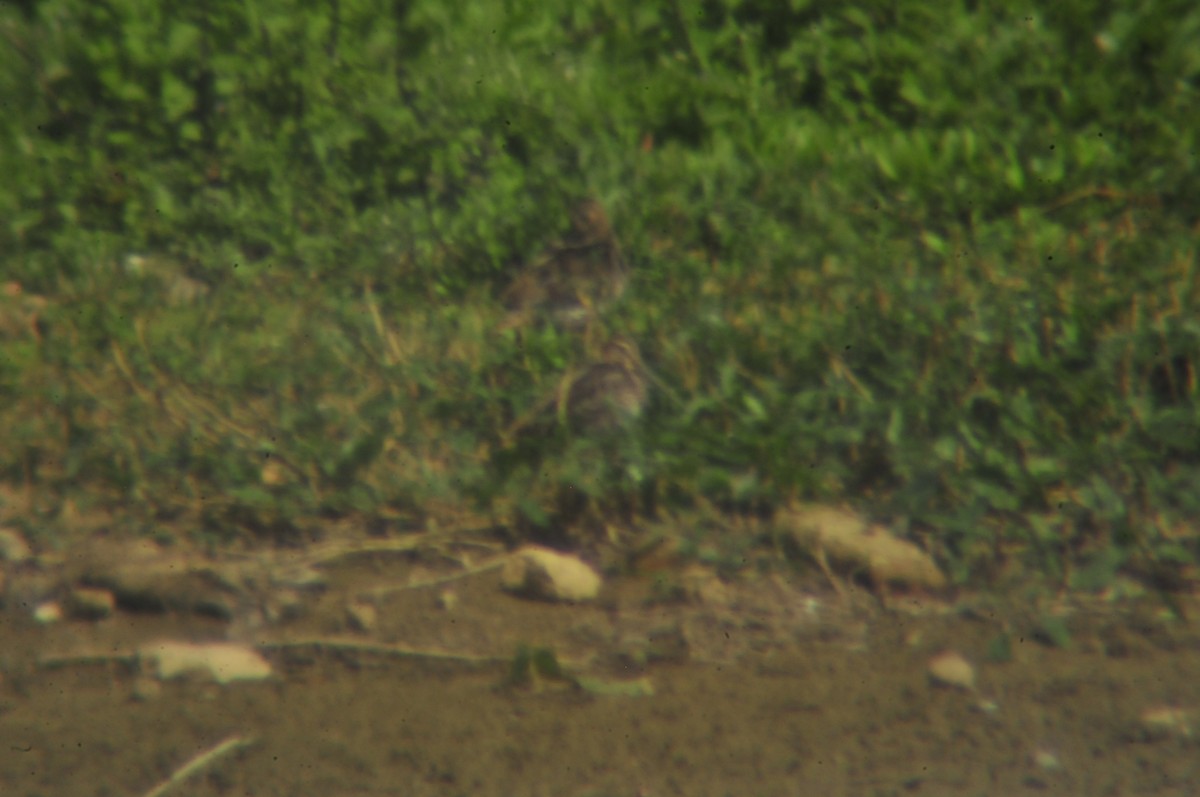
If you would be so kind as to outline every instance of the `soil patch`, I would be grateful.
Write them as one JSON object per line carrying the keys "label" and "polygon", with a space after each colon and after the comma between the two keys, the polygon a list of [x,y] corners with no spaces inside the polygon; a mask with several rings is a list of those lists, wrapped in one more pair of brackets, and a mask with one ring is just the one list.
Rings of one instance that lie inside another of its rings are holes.
{"label": "soil patch", "polygon": [[[952,604],[919,598],[892,601],[887,608],[862,590],[835,591],[821,574],[765,573],[728,582],[697,568],[614,580],[596,605],[564,605],[526,601],[502,592],[495,567],[455,580],[444,563],[406,554],[368,553],[321,566],[322,587],[295,591],[281,609],[220,586],[231,615],[202,617],[191,611],[118,611],[105,619],[35,623],[20,574],[12,575],[1,619],[0,782],[11,796],[144,795],[197,754],[235,736],[252,742],[211,763],[173,792],[204,797],[220,795],[692,795],[1193,794],[1200,770],[1200,633],[1150,599],[1115,604],[1080,597],[1052,607],[967,597]],[[258,683],[167,682],[150,691],[125,652],[156,638],[241,641],[260,648],[274,667],[274,677]],[[547,649],[566,670],[608,685],[637,681],[650,689],[627,694],[582,688],[578,681],[548,678],[514,684],[509,676],[519,647]],[[977,668],[975,691],[937,686],[928,675],[929,660],[946,649],[958,652]],[[1065,635],[1046,634],[1048,615]]]}

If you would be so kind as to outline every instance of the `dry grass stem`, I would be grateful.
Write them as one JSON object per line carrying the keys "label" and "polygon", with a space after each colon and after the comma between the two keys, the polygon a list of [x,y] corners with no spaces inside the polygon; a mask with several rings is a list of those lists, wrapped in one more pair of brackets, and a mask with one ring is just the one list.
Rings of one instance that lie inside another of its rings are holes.
{"label": "dry grass stem", "polygon": [[217,759],[234,751],[254,743],[255,739],[251,737],[232,736],[212,748],[199,754],[191,759],[164,781],[145,793],[143,797],[159,797],[178,785],[198,772],[214,763]]}
{"label": "dry grass stem", "polygon": [[510,559],[509,555],[502,555],[483,564],[467,568],[449,575],[407,583],[386,585],[374,588],[361,594],[377,597],[384,596],[398,592],[439,586],[501,568]]}

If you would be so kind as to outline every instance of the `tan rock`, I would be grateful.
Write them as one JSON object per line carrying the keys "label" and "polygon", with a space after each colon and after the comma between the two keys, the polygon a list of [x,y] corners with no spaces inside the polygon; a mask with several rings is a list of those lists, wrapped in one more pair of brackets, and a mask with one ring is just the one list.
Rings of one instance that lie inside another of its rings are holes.
{"label": "tan rock", "polygon": [[590,566],[576,557],[538,546],[525,546],[511,555],[502,572],[502,585],[504,589],[520,596],[544,600],[572,602],[583,602],[595,599],[601,586],[601,578]]}
{"label": "tan rock", "polygon": [[968,691],[974,691],[976,678],[975,668],[959,653],[952,651],[944,651],[931,659],[928,664],[928,672],[931,679],[935,684],[962,689]]}
{"label": "tan rock", "polygon": [[231,643],[215,643],[199,644],[171,641],[161,641],[146,644],[138,649],[137,660],[143,674],[162,680],[182,678],[194,678],[224,685],[235,681],[262,680],[269,677],[272,672],[270,664],[252,647]]}
{"label": "tan rock", "polygon": [[864,518],[849,510],[824,506],[794,506],[780,513],[776,521],[792,546],[815,559],[824,567],[832,566],[851,575],[862,574],[878,587],[888,585],[940,589],[946,586],[946,578],[932,558],[913,543],[897,538],[881,525],[868,523]]}
{"label": "tan rock", "polygon": [[1139,717],[1139,737],[1154,741],[1169,738],[1189,740],[1194,739],[1200,732],[1200,712],[1174,706],[1156,706],[1144,710]]}
{"label": "tan rock", "polygon": [[437,597],[437,606],[444,611],[449,612],[454,611],[457,607],[459,603],[459,597],[457,591],[450,589],[444,589]]}
{"label": "tan rock", "polygon": [[58,601],[47,601],[37,605],[33,611],[33,619],[40,625],[50,625],[61,621],[64,616],[63,606]]}
{"label": "tan rock", "polygon": [[378,611],[374,605],[360,601],[356,601],[349,604],[346,610],[347,622],[351,629],[360,633],[372,633],[378,626]]}

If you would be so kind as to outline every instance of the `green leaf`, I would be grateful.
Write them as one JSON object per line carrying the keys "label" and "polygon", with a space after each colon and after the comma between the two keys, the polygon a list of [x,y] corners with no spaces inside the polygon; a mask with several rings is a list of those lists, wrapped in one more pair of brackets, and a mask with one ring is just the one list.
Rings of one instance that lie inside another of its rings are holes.
{"label": "green leaf", "polygon": [[1069,648],[1071,643],[1071,636],[1065,620],[1061,616],[1047,615],[1040,620],[1033,633],[1034,638],[1044,644],[1063,649]]}
{"label": "green leaf", "polygon": [[927,98],[924,91],[921,86],[919,77],[910,71],[906,71],[901,79],[900,95],[907,101],[918,108],[924,107],[928,102]]}
{"label": "green leaf", "polygon": [[891,180],[898,180],[898,172],[895,165],[889,154],[884,152],[882,148],[876,147],[872,153],[876,164],[882,174],[887,178]]}
{"label": "green leaf", "polygon": [[885,432],[885,440],[890,446],[895,447],[901,443],[905,429],[904,416],[899,407],[893,407],[889,413],[888,423]]}
{"label": "green leaf", "polygon": [[748,393],[743,395],[743,401],[744,405],[752,417],[755,421],[762,421],[767,419],[768,415],[761,401],[756,397]]}
{"label": "green leaf", "polygon": [[549,525],[550,519],[540,503],[526,495],[522,495],[517,501],[517,507],[520,513],[530,522],[536,526],[545,527]]}
{"label": "green leaf", "polygon": [[926,230],[921,233],[922,240],[926,247],[935,254],[944,256],[949,251],[949,246],[945,240],[931,231]]}
{"label": "green leaf", "polygon": [[184,62],[191,58],[196,58],[203,36],[199,28],[188,23],[176,21],[172,24],[167,38],[165,52],[170,63]]}
{"label": "green leaf", "polygon": [[257,486],[247,485],[230,490],[230,496],[238,502],[247,506],[259,509],[267,509],[274,508],[277,503],[276,497],[267,490]]}
{"label": "green leaf", "polygon": [[999,634],[991,639],[987,646],[985,657],[987,661],[994,663],[1006,663],[1012,660],[1013,655],[1012,646],[1012,638],[1010,633],[1006,631]]}
{"label": "green leaf", "polygon": [[934,445],[934,450],[938,458],[944,463],[953,463],[957,462],[959,449],[959,441],[954,436],[943,436],[936,441]]}
{"label": "green leaf", "polygon": [[532,678],[532,664],[533,650],[522,643],[517,649],[511,662],[508,675],[505,681],[506,685],[515,686],[526,685]]}
{"label": "green leaf", "polygon": [[560,679],[565,678],[565,673],[559,662],[553,649],[546,647],[540,647],[533,650],[531,656],[531,664],[533,669],[538,675],[549,678]]}
{"label": "green leaf", "polygon": [[1119,569],[1128,558],[1126,554],[1114,545],[1094,555],[1081,567],[1072,572],[1070,582],[1072,588],[1085,591],[1096,592],[1106,589],[1114,583]]}

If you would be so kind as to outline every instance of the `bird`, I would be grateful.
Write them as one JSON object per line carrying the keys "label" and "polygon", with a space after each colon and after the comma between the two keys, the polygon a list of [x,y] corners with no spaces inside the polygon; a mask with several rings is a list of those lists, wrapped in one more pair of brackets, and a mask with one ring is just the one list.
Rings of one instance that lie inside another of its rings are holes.
{"label": "bird", "polygon": [[616,335],[605,343],[597,356],[579,368],[570,370],[562,377],[556,390],[537,404],[510,427],[506,436],[511,439],[545,435],[555,426],[565,428],[575,435],[606,436],[628,427],[642,414],[649,396],[648,373],[636,342],[624,335]]}
{"label": "bird", "polygon": [[578,203],[571,211],[571,229],[564,239],[548,249],[520,272],[505,290],[501,298],[508,313],[500,327],[501,331],[548,321],[560,329],[576,332],[586,327],[599,311],[623,295],[628,283],[628,266],[615,235],[609,216],[599,201],[589,198]]}
{"label": "bird", "polygon": [[648,397],[646,370],[636,343],[628,338],[619,335],[604,346],[598,359],[587,366],[571,381],[560,416],[564,412],[572,428],[591,433],[607,433],[627,426],[641,415]]}
{"label": "bird", "polygon": [[[629,466],[640,459],[641,442],[635,425],[646,409],[653,381],[634,339],[617,334],[598,347],[584,362],[560,376],[557,386],[501,433],[501,444],[491,457],[493,471],[498,478],[518,484],[523,503],[512,519],[513,525],[547,544],[615,542],[622,538],[642,498]],[[530,514],[531,505],[539,508]]]}

